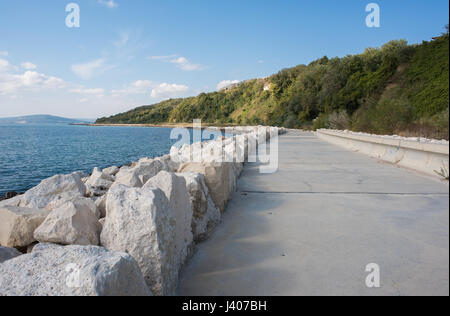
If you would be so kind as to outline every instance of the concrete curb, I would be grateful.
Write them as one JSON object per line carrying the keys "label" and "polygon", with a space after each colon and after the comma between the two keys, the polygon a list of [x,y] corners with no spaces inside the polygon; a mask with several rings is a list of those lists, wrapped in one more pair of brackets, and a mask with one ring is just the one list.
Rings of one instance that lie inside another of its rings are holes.
{"label": "concrete curb", "polygon": [[449,146],[442,144],[424,143],[407,140],[386,138],[369,135],[360,135],[347,133],[339,131],[325,130],[317,130],[316,135],[321,139],[353,151],[362,153],[381,160],[387,162],[406,168],[412,169],[431,176],[442,178],[435,172],[440,172],[442,167],[449,171]]}

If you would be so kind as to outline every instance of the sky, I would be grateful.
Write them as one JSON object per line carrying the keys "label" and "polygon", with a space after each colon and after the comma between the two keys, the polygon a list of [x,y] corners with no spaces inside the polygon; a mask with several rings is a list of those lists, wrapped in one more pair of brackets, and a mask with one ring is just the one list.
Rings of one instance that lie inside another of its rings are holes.
{"label": "sky", "polygon": [[[228,84],[248,79],[266,77],[284,68],[308,63],[323,56],[332,57],[360,53],[367,47],[378,47],[393,39],[405,39],[410,43],[420,43],[440,34],[449,20],[449,3],[443,0],[423,1],[399,0],[368,1],[358,0],[322,0],[312,1],[290,0],[88,0],[69,1],[63,0],[0,0],[0,117],[40,114],[49,114],[73,118],[96,118],[124,112],[137,106],[153,104],[169,98],[191,96],[220,89]],[[380,11],[380,27],[366,27],[366,6],[372,2],[378,4]],[[73,2],[79,6],[79,27],[68,27],[66,21],[68,15],[73,26],[72,11],[66,12],[66,6]]]}

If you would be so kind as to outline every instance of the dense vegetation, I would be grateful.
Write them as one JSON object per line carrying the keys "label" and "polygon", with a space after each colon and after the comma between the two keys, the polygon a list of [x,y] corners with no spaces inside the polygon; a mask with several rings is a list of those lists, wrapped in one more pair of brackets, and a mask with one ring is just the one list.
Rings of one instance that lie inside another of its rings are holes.
{"label": "dense vegetation", "polygon": [[447,33],[418,45],[409,45],[403,40],[392,41],[379,48],[368,48],[362,54],[330,59],[325,56],[309,64],[283,70],[269,78],[250,80],[228,89],[211,93],[203,93],[195,97],[168,100],[155,105],[139,107],[131,111],[106,118],[99,119],[96,123],[172,123],[191,122],[199,117],[204,123],[219,124],[262,124],[282,126],[293,128],[334,128],[385,134],[396,134],[448,138],[449,126],[449,39],[447,26]]}

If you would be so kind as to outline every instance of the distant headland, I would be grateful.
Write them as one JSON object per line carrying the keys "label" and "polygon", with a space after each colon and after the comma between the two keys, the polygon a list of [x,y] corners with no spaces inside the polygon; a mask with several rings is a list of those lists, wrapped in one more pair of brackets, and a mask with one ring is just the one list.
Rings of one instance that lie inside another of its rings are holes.
{"label": "distant headland", "polygon": [[95,120],[87,119],[74,119],[55,116],[49,115],[29,115],[27,116],[10,117],[4,118],[0,118],[0,124],[75,124],[79,123],[80,124],[88,124],[93,122]]}

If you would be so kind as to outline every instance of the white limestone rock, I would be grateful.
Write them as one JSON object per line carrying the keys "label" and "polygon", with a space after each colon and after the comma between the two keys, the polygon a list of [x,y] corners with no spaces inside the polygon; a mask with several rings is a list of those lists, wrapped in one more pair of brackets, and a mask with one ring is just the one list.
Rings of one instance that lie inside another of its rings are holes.
{"label": "white limestone rock", "polygon": [[219,139],[215,141],[208,141],[201,144],[201,158],[198,154],[194,149],[193,155],[194,159],[190,162],[203,162],[207,163],[220,162],[224,162],[227,158],[224,153],[223,140]]}
{"label": "white limestone rock", "polygon": [[109,189],[112,185],[115,180],[115,177],[104,172],[99,170],[98,168],[94,168],[93,172],[89,178],[85,183],[87,188],[87,192],[89,196],[94,197],[103,196]]}
{"label": "white limestone rock", "polygon": [[162,171],[147,182],[144,187],[161,189],[164,193],[169,201],[171,212],[172,210],[175,220],[175,254],[178,268],[176,269],[180,270],[186,260],[192,253],[193,244],[192,223],[192,209],[190,201],[190,197],[186,186],[186,182],[184,178],[173,173],[165,171]]}
{"label": "white limestone rock", "polygon": [[190,197],[193,212],[192,221],[192,230],[195,242],[201,242],[207,239],[212,231],[221,219],[221,214],[219,209],[215,205],[212,199],[205,181],[204,175],[197,173],[181,173],[179,175],[184,177]]}
{"label": "white limestone rock", "polygon": [[193,161],[192,154],[192,146],[188,145],[189,144],[185,144],[180,148],[176,148],[178,147],[173,146],[170,151],[170,157],[172,162],[180,166],[180,165],[186,163],[191,162]]}
{"label": "white limestone rock", "polygon": [[106,168],[102,170],[102,173],[106,175],[108,175],[112,177],[113,177],[118,173],[120,169],[116,166],[112,166],[107,168]]}
{"label": "white limestone rock", "polygon": [[12,248],[4,247],[0,246],[0,264],[6,261],[22,255],[19,251],[14,248]]}
{"label": "white limestone rock", "polygon": [[114,180],[114,178],[112,175],[105,173],[99,169],[100,168],[95,167],[88,181],[88,185],[89,184],[92,186],[97,186],[103,184],[104,181],[111,182],[115,181]]}
{"label": "white limestone rock", "polygon": [[164,170],[167,171],[167,167],[166,166],[161,160],[155,159],[150,159],[146,158],[148,159],[142,159],[139,161],[134,169],[137,174],[143,185],[151,178],[157,175],[159,172]]}
{"label": "white limestone rock", "polygon": [[50,212],[49,210],[41,209],[23,208],[12,206],[7,206],[3,207],[0,207],[0,245],[8,247],[26,247],[36,241],[33,235],[35,230],[46,218]]}
{"label": "white limestone rock", "polygon": [[106,217],[106,202],[107,194],[106,194],[102,196],[97,198],[95,201],[95,205],[99,213],[99,218],[103,218]]}
{"label": "white limestone rock", "polygon": [[99,215],[93,200],[86,198],[80,198],[75,200],[68,202],[51,212],[42,224],[35,230],[34,235],[35,239],[42,243],[53,243],[65,245],[99,245],[99,236],[101,228],[99,221]]}
{"label": "white limestone rock", "polygon": [[237,182],[239,177],[239,171],[236,163],[227,163],[225,169],[228,170],[229,174],[228,176],[229,182],[229,195],[227,201],[228,203],[228,200],[231,200],[233,192],[235,192],[237,186]]}
{"label": "white limestone rock", "polygon": [[221,163],[217,162],[211,163],[197,163],[187,163],[182,165],[179,170],[178,173],[191,172],[204,174],[209,191],[216,206],[223,214],[228,201],[231,197],[236,185],[236,179],[234,175],[233,163]]}
{"label": "white limestone rock", "polygon": [[160,161],[164,164],[165,168],[162,170],[166,170],[172,172],[177,172],[177,171],[179,167],[179,163],[176,162],[172,160],[170,155],[164,155],[164,156],[156,158],[154,159]]}
{"label": "white limestone rock", "polygon": [[21,207],[46,209],[48,210],[52,210],[75,198],[85,196],[86,192],[86,188],[81,180],[80,173],[75,173],[67,175],[56,175],[43,181],[37,186],[31,189],[24,194],[21,199],[19,205]]}
{"label": "white limestone rock", "polygon": [[10,206],[15,206],[15,207],[19,206],[20,200],[22,199],[22,195],[18,195],[10,199],[5,199],[7,200],[0,201],[0,209],[1,207]]}
{"label": "white limestone rock", "polygon": [[101,231],[102,231],[106,220],[106,218],[101,218],[100,220],[99,218],[99,223],[101,227]]}
{"label": "white limestone rock", "polygon": [[65,247],[53,245],[39,245],[34,248],[33,253],[20,256],[0,264],[0,296],[150,296],[151,292],[147,286],[136,262],[129,254],[112,252],[100,247],[90,246],[69,246]]}
{"label": "white limestone rock", "polygon": [[142,187],[148,180],[156,175],[163,170],[168,170],[168,166],[160,159],[142,158],[139,162],[135,163],[133,167],[122,167],[116,176],[115,184],[122,184],[131,187]]}
{"label": "white limestone rock", "polygon": [[119,169],[121,170],[116,174],[116,181],[115,179],[114,185],[118,184],[119,185],[124,185],[130,187],[136,187],[140,188],[143,184],[136,171],[134,168],[126,166],[123,167]]}
{"label": "white limestone rock", "polygon": [[101,235],[101,245],[111,250],[126,252],[136,259],[147,283],[155,295],[174,295],[176,290],[178,272],[175,268],[174,246],[175,234],[175,221],[168,200],[165,195],[160,189],[150,188],[132,188],[122,185],[114,185],[108,193],[106,204],[107,214]]}

